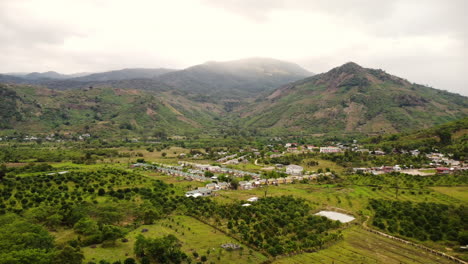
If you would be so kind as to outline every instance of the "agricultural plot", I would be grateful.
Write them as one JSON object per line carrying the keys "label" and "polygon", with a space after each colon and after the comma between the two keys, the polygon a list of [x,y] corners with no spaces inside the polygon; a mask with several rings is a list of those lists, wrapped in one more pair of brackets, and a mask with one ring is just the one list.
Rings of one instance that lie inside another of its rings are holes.
{"label": "agricultural plot", "polygon": [[418,248],[395,241],[364,230],[359,227],[354,227],[344,231],[344,240],[339,242],[328,248],[312,253],[306,253],[279,259],[273,263],[278,264],[324,263],[347,264],[364,263],[369,264],[373,263],[398,264],[402,263],[409,264],[417,263],[426,264],[448,264],[452,262],[442,257],[429,253]]}
{"label": "agricultural plot", "polygon": [[365,212],[369,199],[382,199],[406,201],[419,202],[430,202],[448,204],[460,204],[462,201],[441,193],[432,191],[430,189],[420,190],[400,190],[397,197],[394,189],[390,188],[376,188],[357,186],[352,186],[340,187],[332,185],[296,184],[284,184],[282,185],[265,187],[249,190],[225,191],[221,191],[219,196],[214,198],[222,202],[231,202],[234,200],[246,200],[253,196],[263,197],[265,193],[269,196],[273,196],[290,195],[303,198],[309,201],[318,208],[330,206],[337,207],[356,212],[361,211]]}
{"label": "agricultural plot", "polygon": [[[128,242],[124,242],[118,241],[116,247],[102,248],[100,244],[95,248],[87,247],[83,248],[85,259],[85,263],[89,261],[97,262],[104,259],[111,262],[119,260],[124,260],[128,257],[134,257],[133,248],[137,235],[142,234],[143,236],[153,238],[171,234],[177,237],[182,242],[182,250],[194,260],[194,252],[198,253],[199,257],[206,256],[209,263],[260,263],[268,259],[267,257],[246,247],[225,234],[191,217],[185,216],[176,216],[162,220],[152,225],[144,225],[126,235]],[[233,243],[242,245],[242,250],[237,250],[229,251],[221,248],[220,246],[226,243]],[[143,229],[147,229],[147,232],[142,232]]]}
{"label": "agricultural plot", "polygon": [[459,186],[455,187],[432,187],[431,189],[435,190],[436,191],[459,200],[466,204],[467,202],[468,204],[468,186]]}

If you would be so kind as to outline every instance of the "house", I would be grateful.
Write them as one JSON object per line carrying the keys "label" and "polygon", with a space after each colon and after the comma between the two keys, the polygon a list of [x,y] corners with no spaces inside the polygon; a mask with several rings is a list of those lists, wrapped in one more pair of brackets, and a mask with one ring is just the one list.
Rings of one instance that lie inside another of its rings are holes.
{"label": "house", "polygon": [[221,167],[217,166],[208,166],[207,169],[208,171],[213,172],[219,172],[221,171]]}
{"label": "house", "polygon": [[394,167],[390,166],[383,166],[379,169],[385,173],[388,173],[394,171]]}
{"label": "house", "polygon": [[310,150],[312,150],[319,149],[319,148],[313,145],[307,145],[307,149]]}
{"label": "house", "polygon": [[251,182],[245,181],[240,181],[239,184],[239,189],[244,190],[249,190],[253,188],[253,186]]}
{"label": "house", "polygon": [[292,175],[301,175],[304,169],[303,168],[303,167],[296,165],[288,165],[286,168],[286,173]]}
{"label": "house", "polygon": [[269,178],[271,179],[267,179],[266,182],[268,185],[276,185],[277,184],[277,180],[273,178]]}
{"label": "house", "polygon": [[375,153],[373,154],[378,155],[385,155],[385,152],[383,151],[377,150],[373,152]]}
{"label": "house", "polygon": [[282,177],[281,177],[277,179],[278,184],[282,184],[286,183],[286,179]]}
{"label": "house", "polygon": [[320,147],[320,153],[340,153],[341,151],[341,149],[337,147],[330,146],[328,147]]}
{"label": "house", "polygon": [[199,197],[210,196],[212,194],[212,190],[203,187],[199,187],[198,189],[186,192],[185,196],[188,197]]}
{"label": "house", "polygon": [[449,174],[451,171],[451,169],[446,167],[438,167],[436,168],[437,174]]}
{"label": "house", "polygon": [[230,185],[229,183],[225,182],[220,182],[219,184],[218,182],[219,189],[224,190],[225,190],[229,189]]}
{"label": "house", "polygon": [[206,188],[210,190],[216,190],[220,189],[218,185],[215,183],[210,183],[206,185]]}
{"label": "house", "polygon": [[297,152],[299,151],[297,147],[289,147],[288,149],[287,147],[287,152],[294,152],[292,153]]}
{"label": "house", "polygon": [[241,205],[244,207],[247,207],[252,205],[248,203],[247,203]]}

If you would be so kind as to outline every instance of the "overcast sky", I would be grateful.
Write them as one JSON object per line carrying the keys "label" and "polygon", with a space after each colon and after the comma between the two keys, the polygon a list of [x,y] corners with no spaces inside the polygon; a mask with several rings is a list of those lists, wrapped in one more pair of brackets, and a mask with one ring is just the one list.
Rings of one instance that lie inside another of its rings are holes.
{"label": "overcast sky", "polygon": [[159,67],[182,68],[212,60],[222,61],[250,57],[270,57],[294,62],[315,73],[323,72],[349,61],[353,61],[365,67],[380,68],[411,81],[450,91],[468,95],[468,17],[465,13],[468,9],[468,0],[345,0],[341,1],[321,0],[0,0],[0,72],[24,72],[52,70],[65,73],[102,71],[134,67]]}

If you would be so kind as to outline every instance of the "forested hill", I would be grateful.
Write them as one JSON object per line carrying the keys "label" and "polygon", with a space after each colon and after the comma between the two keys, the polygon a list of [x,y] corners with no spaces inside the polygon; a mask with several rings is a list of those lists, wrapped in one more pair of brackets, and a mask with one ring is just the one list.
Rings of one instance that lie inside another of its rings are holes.
{"label": "forested hill", "polygon": [[4,134],[13,133],[41,134],[58,132],[65,133],[86,133],[99,134],[111,137],[121,135],[151,135],[165,133],[180,134],[198,132],[213,125],[213,118],[220,112],[219,106],[206,103],[201,104],[169,91],[153,92],[130,89],[108,88],[93,88],[59,91],[37,86],[13,85],[0,84],[0,128]]}
{"label": "forested hill", "polygon": [[274,91],[270,95],[243,109],[239,113],[246,122],[244,126],[270,132],[284,133],[286,131],[293,133],[318,133],[335,132],[388,133],[425,128],[459,118],[468,116],[468,98],[460,95],[419,85],[389,74],[382,70],[364,68],[354,63],[347,63],[325,73],[316,75],[284,86]]}

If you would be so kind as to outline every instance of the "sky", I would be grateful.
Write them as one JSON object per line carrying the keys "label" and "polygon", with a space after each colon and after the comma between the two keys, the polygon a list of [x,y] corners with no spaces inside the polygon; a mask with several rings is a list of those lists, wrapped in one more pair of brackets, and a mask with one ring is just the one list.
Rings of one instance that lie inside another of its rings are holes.
{"label": "sky", "polygon": [[253,57],[268,57],[296,63],[314,73],[325,72],[336,66],[352,61],[369,68],[379,68],[410,81],[468,96],[468,17],[465,13],[468,8],[468,1],[464,0],[235,0],[32,0],[0,0],[0,72],[40,72],[52,70],[63,73],[94,72],[138,67],[143,68],[183,68],[209,61],[222,61]]}

